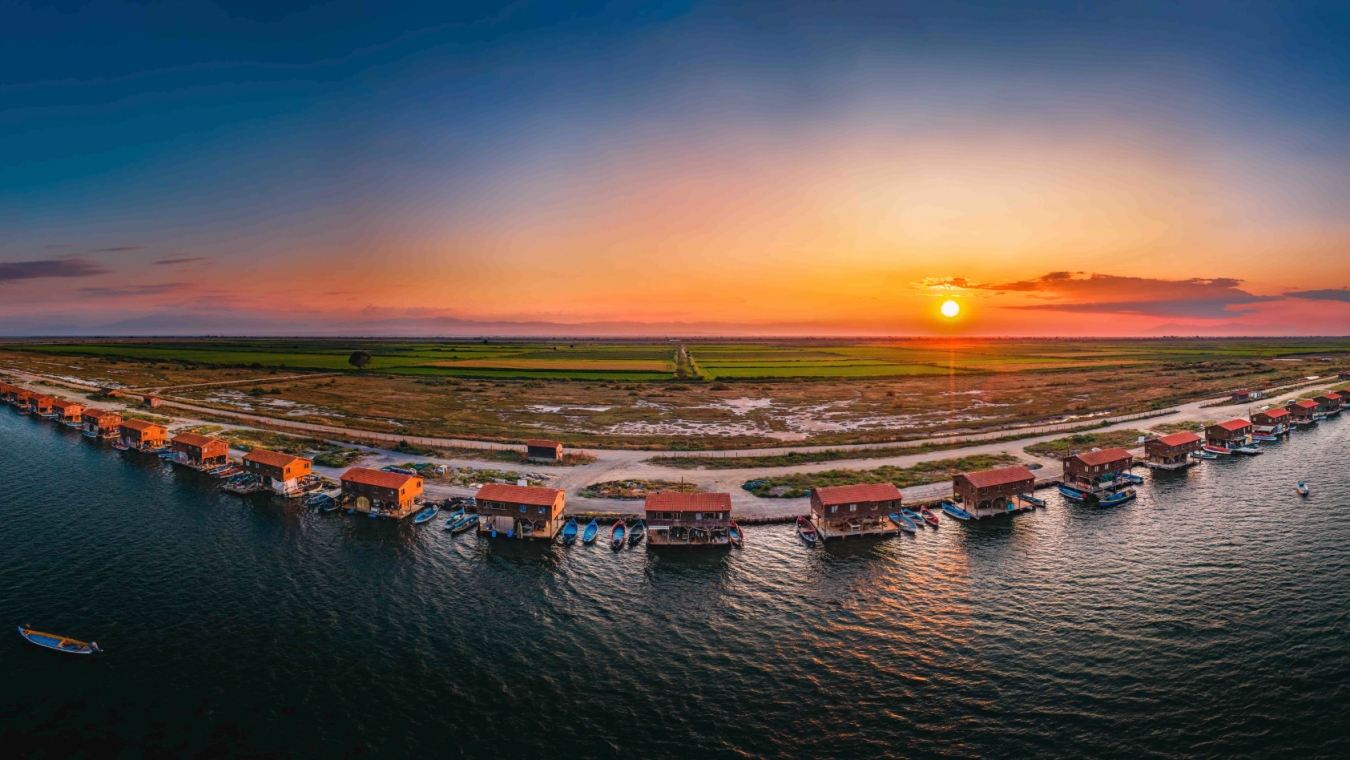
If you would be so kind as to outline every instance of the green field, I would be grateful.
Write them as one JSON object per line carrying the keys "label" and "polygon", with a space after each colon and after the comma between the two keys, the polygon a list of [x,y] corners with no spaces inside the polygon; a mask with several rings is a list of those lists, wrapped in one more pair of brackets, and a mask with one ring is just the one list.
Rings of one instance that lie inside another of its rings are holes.
{"label": "green field", "polygon": [[[692,361],[689,373],[707,380],[870,378],[1036,371],[1066,371],[1107,366],[1128,367],[1158,363],[1265,361],[1275,358],[1346,352],[1350,342],[1343,339],[1239,340],[1029,341],[918,339],[887,341],[835,341],[787,340],[776,342],[684,342]],[[96,356],[221,367],[315,371],[348,371],[350,353],[362,349],[373,356],[366,372],[429,377],[502,378],[644,381],[675,379],[683,370],[677,342],[572,340],[540,341],[460,341],[284,340],[222,340],[133,341],[16,345],[17,350],[68,356]]]}

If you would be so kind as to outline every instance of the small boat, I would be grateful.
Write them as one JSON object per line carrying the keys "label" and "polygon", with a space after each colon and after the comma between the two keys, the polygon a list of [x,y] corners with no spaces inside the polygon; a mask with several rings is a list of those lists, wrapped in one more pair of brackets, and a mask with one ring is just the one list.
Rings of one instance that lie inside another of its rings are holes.
{"label": "small boat", "polygon": [[734,520],[729,523],[728,536],[732,545],[738,548],[743,548],[744,538],[743,533],[739,525]]}
{"label": "small boat", "polygon": [[578,525],[573,517],[565,525],[561,532],[562,540],[565,545],[570,545],[576,541],[578,534]]}
{"label": "small boat", "polygon": [[1231,449],[1220,446],[1215,446],[1208,444],[1204,444],[1201,449],[1207,452],[1220,456],[1230,455],[1232,453]]}
{"label": "small boat", "polygon": [[1144,483],[1144,478],[1129,472],[1123,472],[1118,475],[1120,479],[1136,485],[1140,485]]}
{"label": "small boat", "polygon": [[954,518],[959,520],[966,521],[973,519],[972,515],[966,511],[958,507],[952,502],[943,501],[941,505],[942,511]]}
{"label": "small boat", "polygon": [[112,444],[113,448],[121,451],[125,451],[130,450],[130,447],[120,441],[117,441]]}
{"label": "small boat", "polygon": [[1086,501],[1086,494],[1079,490],[1060,484],[1058,487],[1059,492],[1066,498],[1077,501]]}
{"label": "small boat", "polygon": [[451,531],[462,518],[466,511],[462,507],[449,513],[442,530]]}
{"label": "small boat", "polygon": [[1296,486],[1296,490],[1299,495],[1305,497],[1309,495],[1309,489],[1304,481],[1298,481]]}
{"label": "small boat", "polygon": [[1019,499],[1036,507],[1045,507],[1047,502],[1029,493],[1018,494]]}
{"label": "small boat", "polygon": [[37,631],[25,625],[18,627],[18,631],[24,639],[38,646],[60,652],[71,654],[88,655],[102,652],[96,642],[87,643],[62,636]]}
{"label": "small boat", "polygon": [[325,503],[321,503],[318,509],[321,513],[330,513],[338,509],[340,505],[338,501],[329,497]]}
{"label": "small boat", "polygon": [[458,519],[455,525],[449,528],[453,536],[460,533],[478,526],[478,517],[477,513],[464,513]]}
{"label": "small boat", "polygon": [[1258,455],[1263,453],[1257,446],[1248,445],[1247,446],[1237,447],[1233,449],[1233,453],[1251,456]]}
{"label": "small boat", "polygon": [[1279,440],[1278,436],[1265,434],[1252,434],[1252,440],[1264,442],[1275,442]]}
{"label": "small boat", "polygon": [[897,513],[893,513],[889,515],[892,522],[902,531],[913,534],[917,532],[917,525],[907,517],[902,514]]}
{"label": "small boat", "polygon": [[1206,451],[1201,450],[1197,451],[1191,452],[1190,456],[1195,459],[1204,460],[1215,460],[1219,457],[1217,455]]}
{"label": "small boat", "polygon": [[812,523],[805,516],[799,516],[796,521],[797,530],[802,539],[809,544],[815,544],[818,539],[818,532]]}
{"label": "small boat", "polygon": [[924,521],[928,524],[934,527],[938,527],[940,523],[938,516],[932,512],[927,506],[920,508],[919,513]]}
{"label": "small boat", "polygon": [[1098,504],[1102,506],[1115,506],[1129,501],[1135,498],[1137,494],[1133,488],[1128,488],[1099,498]]}
{"label": "small boat", "polygon": [[631,547],[640,544],[645,535],[645,524],[643,520],[639,519],[637,523],[632,528],[628,539]]}
{"label": "small boat", "polygon": [[430,506],[417,514],[414,519],[414,524],[422,524],[432,519],[440,512],[440,508],[436,506]]}
{"label": "small boat", "polygon": [[622,520],[617,520],[613,525],[611,529],[611,540],[612,548],[616,550],[622,548],[624,541],[627,528],[626,523]]}
{"label": "small boat", "polygon": [[912,510],[907,508],[902,508],[899,513],[917,525],[922,522],[921,516]]}
{"label": "small boat", "polygon": [[599,528],[596,520],[592,519],[587,525],[583,532],[582,539],[584,544],[589,544],[593,543],[598,533]]}

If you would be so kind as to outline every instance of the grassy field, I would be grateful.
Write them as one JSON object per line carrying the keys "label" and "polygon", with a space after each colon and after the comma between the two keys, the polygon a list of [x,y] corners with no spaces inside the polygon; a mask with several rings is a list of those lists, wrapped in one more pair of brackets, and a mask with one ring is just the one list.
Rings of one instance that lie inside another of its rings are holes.
{"label": "grassy field", "polygon": [[[570,447],[623,447],[694,451],[803,443],[821,445],[899,441],[941,433],[979,432],[1042,422],[1092,423],[1094,416],[1158,410],[1183,401],[1223,396],[1239,388],[1267,388],[1327,374],[1350,365],[1350,339],[1256,340],[1021,341],[1017,340],[934,340],[632,341],[196,340],[13,344],[0,348],[0,367],[129,388],[158,389],[166,396],[207,408],[411,436],[456,437],[517,443],[532,437],[560,438]],[[373,355],[369,367],[357,372],[346,361],[356,349]]]}
{"label": "grassy field", "polygon": [[758,496],[770,498],[794,498],[808,495],[810,489],[827,486],[884,483],[891,483],[900,488],[950,480],[956,474],[996,468],[1016,464],[1019,460],[1009,455],[981,455],[923,462],[907,468],[884,466],[868,470],[840,469],[809,473],[797,473],[751,480],[745,484],[746,489]]}
{"label": "grassy field", "polygon": [[697,484],[656,479],[658,480],[635,480],[607,481],[588,485],[580,491],[579,495],[588,498],[619,499],[642,499],[649,494],[670,491],[686,493],[698,493],[702,490]]}
{"label": "grassy field", "polygon": [[1082,433],[1034,444],[1023,449],[1028,453],[1039,456],[1056,457],[1068,456],[1095,448],[1133,448],[1139,446],[1138,439],[1147,435],[1144,431],[1131,429],[1093,433]]}

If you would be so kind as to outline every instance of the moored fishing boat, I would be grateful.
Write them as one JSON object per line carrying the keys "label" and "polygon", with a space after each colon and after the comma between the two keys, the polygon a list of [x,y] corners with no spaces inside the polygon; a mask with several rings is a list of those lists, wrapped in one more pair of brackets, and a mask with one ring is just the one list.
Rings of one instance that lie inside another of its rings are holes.
{"label": "moored fishing boat", "polygon": [[1216,446],[1209,444],[1205,444],[1201,447],[1203,451],[1219,456],[1226,456],[1232,453],[1231,449],[1221,446]]}
{"label": "moored fishing boat", "polygon": [[116,449],[122,451],[127,451],[131,448],[119,440],[112,443],[112,447]]}
{"label": "moored fishing boat", "polygon": [[1129,501],[1137,497],[1137,492],[1132,488],[1127,488],[1099,498],[1097,503],[1101,506],[1115,506]]}
{"label": "moored fishing boat", "polygon": [[611,540],[612,548],[617,550],[623,547],[627,527],[624,521],[621,519],[615,522],[611,529]]}
{"label": "moored fishing boat", "polygon": [[940,523],[939,517],[931,511],[928,507],[925,506],[920,508],[919,512],[923,520],[928,524],[936,528]]}
{"label": "moored fishing boat", "polygon": [[38,646],[48,649],[69,654],[88,655],[102,652],[95,641],[88,643],[53,634],[37,631],[26,625],[18,627],[19,634],[26,640]]}
{"label": "moored fishing boat", "polygon": [[422,524],[434,518],[440,511],[440,507],[433,505],[424,509],[415,516],[414,521],[415,524]]}
{"label": "moored fishing boat", "polygon": [[922,522],[922,518],[919,514],[908,508],[903,508],[899,511],[902,516],[907,518],[912,522],[916,524],[916,526]]}
{"label": "moored fishing boat", "polygon": [[565,525],[561,532],[562,541],[565,545],[569,545],[575,542],[578,536],[579,529],[574,518],[571,518]]}
{"label": "moored fishing boat", "polygon": [[818,534],[816,529],[812,523],[804,516],[799,516],[796,521],[796,527],[801,538],[809,544],[815,544],[818,539]]}
{"label": "moored fishing boat", "polygon": [[1309,489],[1304,481],[1298,481],[1296,486],[1296,490],[1299,495],[1305,497],[1309,495]]}
{"label": "moored fishing boat", "polygon": [[1045,507],[1047,502],[1029,493],[1018,494],[1019,499],[1036,507]]}
{"label": "moored fishing boat", "polygon": [[598,534],[599,527],[596,520],[592,519],[587,525],[583,533],[582,539],[584,544],[592,544]]}
{"label": "moored fishing boat", "polygon": [[1247,445],[1248,446],[1235,447],[1232,451],[1235,453],[1250,456],[1259,455],[1263,453],[1257,446]]}
{"label": "moored fishing boat", "polygon": [[1200,460],[1215,460],[1219,457],[1217,455],[1206,451],[1201,450],[1199,451],[1195,451],[1190,454],[1192,458]]}
{"label": "moored fishing boat", "polygon": [[968,512],[951,502],[943,501],[941,504],[942,511],[954,518],[959,520],[966,521],[970,520],[974,517]]}
{"label": "moored fishing boat", "polygon": [[917,532],[917,525],[907,517],[898,513],[893,513],[889,515],[892,522],[902,531],[913,534]]}
{"label": "moored fishing boat", "polygon": [[1061,484],[1058,487],[1059,492],[1065,497],[1072,500],[1081,502],[1086,500],[1086,494],[1083,492],[1068,486]]}
{"label": "moored fishing boat", "polygon": [[1129,472],[1124,472],[1119,475],[1120,479],[1136,485],[1144,484],[1144,478]]}
{"label": "moored fishing boat", "polygon": [[1255,433],[1251,436],[1254,441],[1269,442],[1275,442],[1279,440],[1279,437],[1275,435]]}
{"label": "moored fishing boat", "polygon": [[629,543],[631,547],[640,544],[645,535],[645,524],[643,520],[639,519],[632,527],[629,533]]}
{"label": "moored fishing boat", "polygon": [[741,528],[733,519],[729,524],[728,535],[731,544],[737,548],[743,548],[744,538]]}

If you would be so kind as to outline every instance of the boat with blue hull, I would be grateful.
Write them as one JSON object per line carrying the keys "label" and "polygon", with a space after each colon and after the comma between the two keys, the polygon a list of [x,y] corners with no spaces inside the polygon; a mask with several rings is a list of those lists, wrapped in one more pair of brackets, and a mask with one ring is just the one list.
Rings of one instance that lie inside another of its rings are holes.
{"label": "boat with blue hull", "polygon": [[422,524],[434,518],[440,512],[440,508],[435,506],[431,506],[418,513],[414,518],[414,524]]}
{"label": "boat with blue hull", "polygon": [[1018,494],[1019,499],[1036,507],[1044,507],[1047,505],[1045,501],[1029,493]]}
{"label": "boat with blue hull", "polygon": [[963,509],[959,508],[953,503],[944,501],[941,505],[942,511],[952,517],[959,520],[966,521],[973,519],[973,515]]}
{"label": "boat with blue hull", "polygon": [[569,545],[575,542],[578,536],[579,528],[574,518],[568,521],[561,532],[562,541],[565,545]]}
{"label": "boat with blue hull", "polygon": [[612,548],[616,550],[621,549],[624,543],[627,528],[626,524],[623,520],[618,520],[613,525],[611,529],[611,540]]}
{"label": "boat with blue hull", "polygon": [[596,520],[592,519],[587,525],[583,533],[582,539],[584,544],[590,544],[594,542],[598,533],[599,527]]}
{"label": "boat with blue hull", "polygon": [[68,654],[83,655],[97,654],[102,652],[95,641],[88,643],[58,635],[37,631],[26,625],[18,627],[18,631],[23,638],[34,645],[51,650]]}
{"label": "boat with blue hull", "polygon": [[913,534],[917,532],[917,525],[907,517],[901,514],[895,513],[891,513],[890,518],[895,525],[902,531]]}
{"label": "boat with blue hull", "polygon": [[1097,503],[1101,506],[1114,506],[1125,503],[1136,498],[1137,494],[1134,489],[1130,488],[1119,491],[1099,498]]}
{"label": "boat with blue hull", "polygon": [[1066,498],[1076,501],[1086,501],[1087,497],[1086,493],[1077,489],[1061,484],[1058,487],[1059,492]]}

